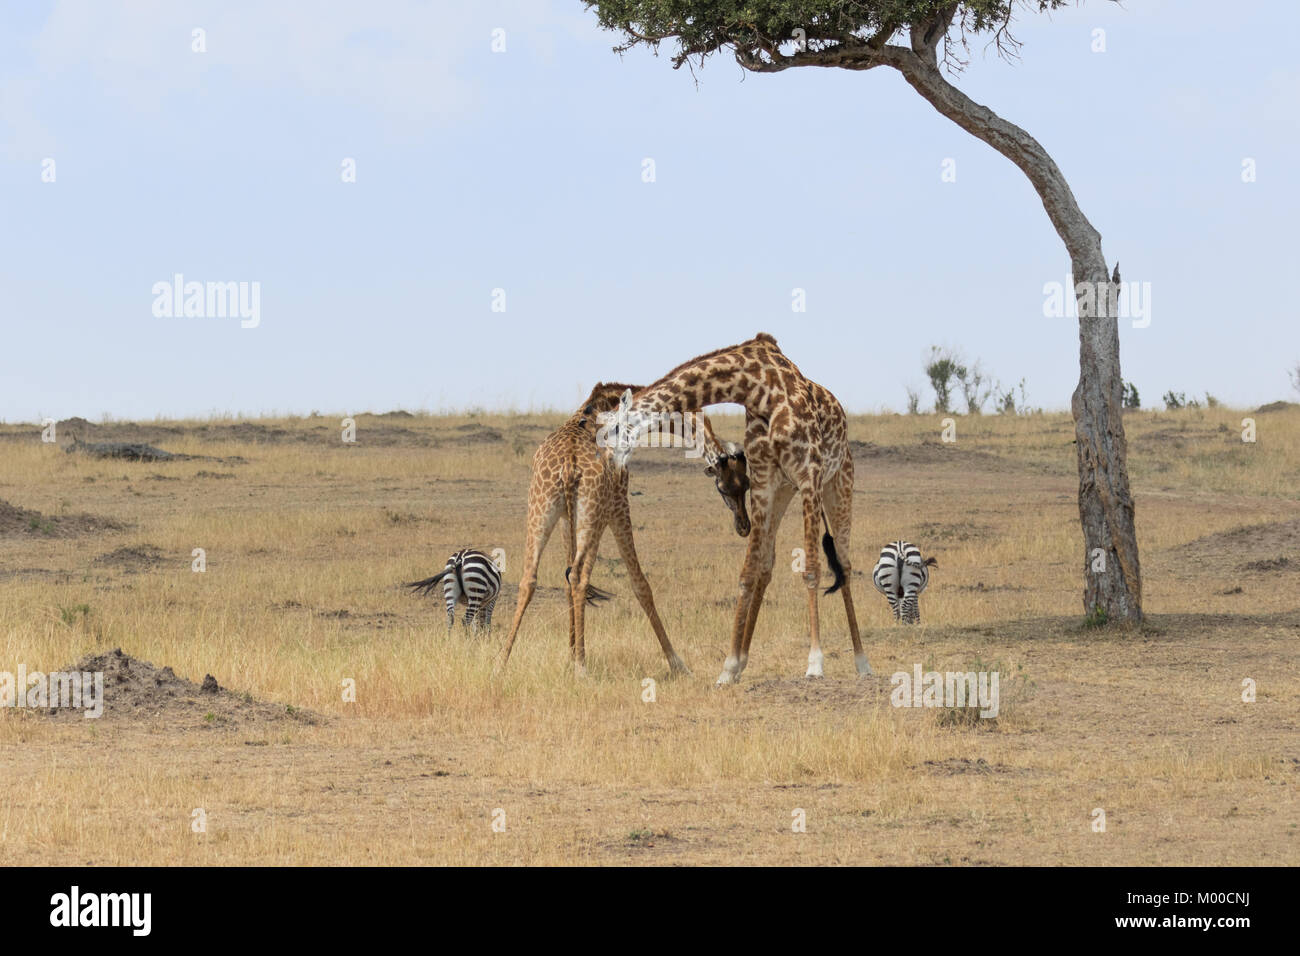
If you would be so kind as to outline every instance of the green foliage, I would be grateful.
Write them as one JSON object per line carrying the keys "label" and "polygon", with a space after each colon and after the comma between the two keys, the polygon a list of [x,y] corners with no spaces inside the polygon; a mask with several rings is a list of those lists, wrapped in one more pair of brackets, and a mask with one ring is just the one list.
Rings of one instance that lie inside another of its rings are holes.
{"label": "green foliage", "polygon": [[939,413],[947,413],[951,411],[951,392],[954,377],[960,379],[966,375],[966,368],[960,365],[956,356],[950,350],[932,346],[929,360],[924,367],[925,372],[935,393],[935,411]]}
{"label": "green foliage", "polygon": [[1189,399],[1185,392],[1175,392],[1171,390],[1165,393],[1162,399],[1166,407],[1166,411],[1171,411],[1186,408],[1197,408],[1201,407],[1201,403],[1197,400],[1193,398]]}
{"label": "green foliage", "polygon": [[1135,385],[1131,382],[1125,382],[1123,387],[1122,398],[1122,407],[1130,409],[1139,409],[1141,406],[1139,392]]}
{"label": "green foliage", "polygon": [[967,414],[974,415],[982,414],[983,407],[997,386],[989,380],[979,361],[975,361],[971,366],[959,366],[956,373],[966,404]]}
{"label": "green foliage", "polygon": [[85,619],[90,615],[91,609],[88,604],[82,603],[69,606],[59,605],[60,618],[63,624],[70,627],[76,624],[79,619]]}
{"label": "green foliage", "polygon": [[[709,56],[726,48],[751,57],[768,57],[777,47],[802,35],[810,51],[819,51],[843,44],[862,47],[874,37],[888,38],[898,31],[928,23],[944,5],[933,0],[675,0],[583,0],[587,7],[594,10],[601,26],[624,35],[616,50],[621,52],[642,45],[657,50],[661,42],[675,42],[674,68],[692,60],[701,64]],[[954,29],[968,39],[986,33],[1002,39],[1016,7],[1042,12],[1063,6],[1066,0],[967,0],[955,5]]]}
{"label": "green foliage", "polygon": [[1084,619],[1084,626],[1090,628],[1096,628],[1106,626],[1108,622],[1108,614],[1104,607],[1095,604],[1093,608]]}

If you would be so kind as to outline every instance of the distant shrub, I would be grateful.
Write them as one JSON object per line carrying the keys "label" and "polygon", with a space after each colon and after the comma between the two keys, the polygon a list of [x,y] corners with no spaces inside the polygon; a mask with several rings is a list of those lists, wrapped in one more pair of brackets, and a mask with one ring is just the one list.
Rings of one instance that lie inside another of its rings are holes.
{"label": "distant shrub", "polygon": [[907,410],[908,414],[913,415],[919,414],[919,410],[920,394],[918,390],[910,386],[905,386],[907,397]]}
{"label": "distant shrub", "polygon": [[1197,400],[1193,398],[1188,398],[1185,392],[1175,392],[1171,390],[1164,393],[1163,400],[1167,411],[1175,410],[1185,408],[1197,408],[1201,407],[1201,403]]}

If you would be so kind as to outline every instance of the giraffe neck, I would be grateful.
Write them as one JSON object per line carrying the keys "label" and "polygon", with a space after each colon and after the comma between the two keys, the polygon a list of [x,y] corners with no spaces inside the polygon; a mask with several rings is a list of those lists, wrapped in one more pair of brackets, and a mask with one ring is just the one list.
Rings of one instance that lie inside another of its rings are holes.
{"label": "giraffe neck", "polygon": [[702,412],[696,412],[694,418],[696,429],[696,439],[703,445],[703,457],[707,466],[716,466],[718,462],[723,456],[734,452],[734,445],[730,449],[724,446],[713,431],[711,423],[707,415]]}
{"label": "giraffe neck", "polygon": [[753,414],[768,416],[773,400],[773,392],[767,372],[774,367],[760,355],[748,354],[742,345],[679,367],[664,378],[634,395],[630,411],[640,413],[666,413],[690,411],[716,404],[740,404]]}

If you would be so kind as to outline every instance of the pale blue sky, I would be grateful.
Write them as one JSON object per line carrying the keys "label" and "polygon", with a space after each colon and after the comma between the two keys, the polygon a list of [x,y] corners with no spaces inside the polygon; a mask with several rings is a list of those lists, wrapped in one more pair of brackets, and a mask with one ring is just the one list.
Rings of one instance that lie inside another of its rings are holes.
{"label": "pale blue sky", "polygon": [[[769,330],[806,374],[831,388],[851,412],[901,407],[932,342],[959,347],[1008,385],[1024,377],[1032,404],[1065,409],[1078,372],[1075,321],[1043,317],[1043,283],[1065,280],[1069,261],[1030,185],[1009,162],[941,117],[891,71],[800,70],[755,77],[720,56],[693,78],[642,51],[621,58],[578,0],[437,3],[82,2],[0,4],[0,419],[323,411],[572,407],[598,378],[648,382],[690,356]],[[1121,325],[1123,367],[1150,407],[1170,387],[1248,406],[1291,395],[1285,370],[1300,358],[1300,308],[1288,292],[1296,271],[1300,73],[1292,47],[1300,25],[1300,4],[1240,4],[1225,18],[1221,2],[1090,2],[1049,16],[1021,16],[1022,60],[1009,65],[977,46],[960,84],[972,96],[1033,133],[1054,156],[1127,280],[1151,283],[1151,326]],[[152,285],[177,273],[191,280],[260,282],[261,325],[244,330],[236,318],[155,318]],[[356,158],[357,183],[340,182],[343,158]],[[793,288],[806,289],[807,313],[791,312]],[[205,29],[207,53],[191,52],[192,28]],[[495,287],[506,289],[506,313],[490,311]],[[1244,158],[1256,160],[1257,182],[1241,182]],[[956,183],[940,181],[944,159],[956,160]],[[491,52],[493,28],[505,30],[506,52]],[[1106,52],[1092,53],[1093,29],[1106,30]],[[41,182],[43,159],[55,159],[56,182]],[[645,157],[656,161],[656,182],[641,182]]]}

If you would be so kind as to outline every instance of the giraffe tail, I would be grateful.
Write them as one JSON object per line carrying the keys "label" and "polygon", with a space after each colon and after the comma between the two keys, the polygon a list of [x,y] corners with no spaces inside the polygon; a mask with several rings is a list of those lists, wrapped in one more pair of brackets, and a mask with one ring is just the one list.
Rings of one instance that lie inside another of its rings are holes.
{"label": "giraffe tail", "polygon": [[822,514],[825,528],[822,545],[827,558],[828,564],[834,578],[834,583],[823,593],[827,595],[833,594],[842,587],[846,579],[845,573],[837,552],[833,536],[830,531],[828,522],[824,510]]}
{"label": "giraffe tail", "polygon": [[433,576],[420,581],[407,583],[401,586],[407,587],[418,593],[427,594],[431,593],[436,586],[450,572],[444,569],[443,571]]}

